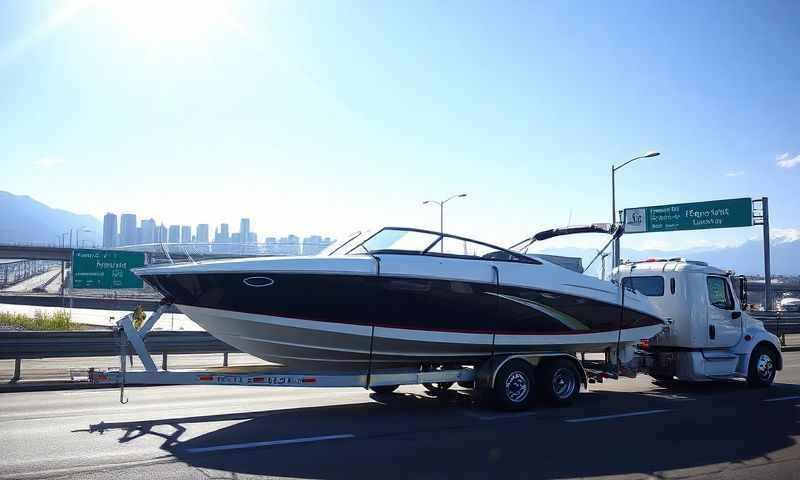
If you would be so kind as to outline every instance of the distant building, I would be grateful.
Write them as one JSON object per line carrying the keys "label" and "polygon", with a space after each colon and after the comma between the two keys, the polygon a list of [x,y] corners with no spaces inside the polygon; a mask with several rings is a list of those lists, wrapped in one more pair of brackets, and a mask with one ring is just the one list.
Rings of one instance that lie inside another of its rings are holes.
{"label": "distant building", "polygon": [[244,243],[248,242],[250,237],[250,222],[249,218],[243,218],[240,220],[240,224],[239,237],[241,242]]}
{"label": "distant building", "polygon": [[192,233],[191,226],[182,226],[181,228],[181,232],[180,236],[181,240],[180,239],[181,243],[191,243],[192,241]]}
{"label": "distant building", "polygon": [[266,239],[265,245],[267,254],[280,255],[289,255],[293,256],[300,255],[301,244],[300,243],[300,238],[294,235],[287,235],[289,236],[277,239],[270,237]]}
{"label": "distant building", "polygon": [[157,227],[155,220],[151,218],[152,219],[142,220],[141,223],[141,234],[139,242],[143,244],[149,244],[156,243]]}
{"label": "distant building", "polygon": [[156,242],[161,243],[168,242],[168,231],[167,227],[162,224],[157,228],[156,238]]}
{"label": "distant building", "polygon": [[179,243],[180,241],[181,230],[180,226],[176,225],[171,225],[169,228],[168,239],[169,243]]}
{"label": "distant building", "polygon": [[302,248],[302,255],[315,255],[319,253],[323,250],[328,246],[333,243],[333,239],[326,237],[324,238],[318,235],[313,235],[303,239]]}
{"label": "distant building", "polygon": [[137,219],[135,214],[122,214],[120,218],[120,245],[124,246],[136,244],[138,240]]}
{"label": "distant building", "polygon": [[215,242],[222,243],[226,243],[230,241],[229,232],[229,226],[225,223],[221,223],[219,230],[215,234]]}
{"label": "distant building", "polygon": [[231,243],[240,243],[240,233],[232,233],[230,239]]}
{"label": "distant building", "polygon": [[198,224],[196,230],[196,243],[209,243],[209,224]]}
{"label": "distant building", "polygon": [[112,248],[117,246],[118,225],[117,224],[117,215],[112,213],[108,213],[104,215],[103,226],[103,248]]}
{"label": "distant building", "polygon": [[250,232],[249,235],[248,243],[254,244],[258,243],[258,237],[257,233],[254,232]]}

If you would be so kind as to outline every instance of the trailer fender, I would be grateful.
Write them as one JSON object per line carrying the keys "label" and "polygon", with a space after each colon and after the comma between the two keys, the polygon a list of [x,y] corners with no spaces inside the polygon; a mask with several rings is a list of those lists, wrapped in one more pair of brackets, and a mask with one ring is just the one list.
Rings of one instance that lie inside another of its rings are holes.
{"label": "trailer fender", "polygon": [[495,356],[479,367],[476,373],[476,388],[491,388],[494,384],[498,371],[508,362],[515,359],[521,359],[529,363],[534,369],[541,363],[550,358],[564,358],[574,363],[581,376],[581,382],[586,390],[588,387],[588,376],[581,362],[574,355],[558,352],[560,353],[515,354]]}

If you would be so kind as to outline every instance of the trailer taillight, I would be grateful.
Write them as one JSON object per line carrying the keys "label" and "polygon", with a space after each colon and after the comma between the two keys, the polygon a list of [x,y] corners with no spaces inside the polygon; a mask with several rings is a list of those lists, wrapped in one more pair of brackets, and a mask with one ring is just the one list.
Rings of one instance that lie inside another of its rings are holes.
{"label": "trailer taillight", "polygon": [[649,349],[650,345],[650,340],[648,339],[641,339],[639,343],[639,348],[645,350]]}

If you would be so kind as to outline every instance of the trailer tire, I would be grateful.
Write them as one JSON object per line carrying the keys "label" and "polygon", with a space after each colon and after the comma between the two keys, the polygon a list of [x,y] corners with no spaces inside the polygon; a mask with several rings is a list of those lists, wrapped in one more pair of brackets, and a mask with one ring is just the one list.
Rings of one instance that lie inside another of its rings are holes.
{"label": "trailer tire", "polygon": [[441,382],[437,383],[422,383],[423,387],[430,393],[436,395],[443,393],[452,387],[453,382]]}
{"label": "trailer tire", "polygon": [[379,394],[389,394],[395,391],[399,386],[400,385],[385,385],[383,386],[371,386],[370,388],[374,393]]}
{"label": "trailer tire", "polygon": [[499,409],[507,411],[521,411],[527,409],[533,401],[534,395],[534,379],[533,370],[530,364],[524,360],[517,359],[511,360],[504,364],[496,374],[493,387],[493,394],[495,406]]}
{"label": "trailer tire", "polygon": [[764,345],[758,345],[751,353],[747,379],[748,385],[752,388],[764,388],[770,386],[773,382],[775,377],[778,361],[773,351]]}
{"label": "trailer tire", "polygon": [[537,368],[537,386],[538,392],[546,402],[556,406],[565,406],[571,404],[580,391],[581,377],[580,373],[573,362],[567,359],[561,358],[550,359],[540,364]]}

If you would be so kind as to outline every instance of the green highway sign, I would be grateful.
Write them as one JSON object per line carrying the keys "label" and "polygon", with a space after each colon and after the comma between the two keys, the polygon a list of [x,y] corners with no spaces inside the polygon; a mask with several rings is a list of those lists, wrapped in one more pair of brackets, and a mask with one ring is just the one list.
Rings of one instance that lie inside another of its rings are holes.
{"label": "green highway sign", "polygon": [[72,262],[72,288],[81,289],[130,289],[143,288],[143,281],[132,273],[130,269],[144,266],[144,252],[111,251],[103,250],[75,249],[73,253]]}
{"label": "green highway sign", "polygon": [[722,228],[753,226],[753,211],[751,198],[739,198],[702,202],[632,208],[624,210],[625,233],[643,233]]}

